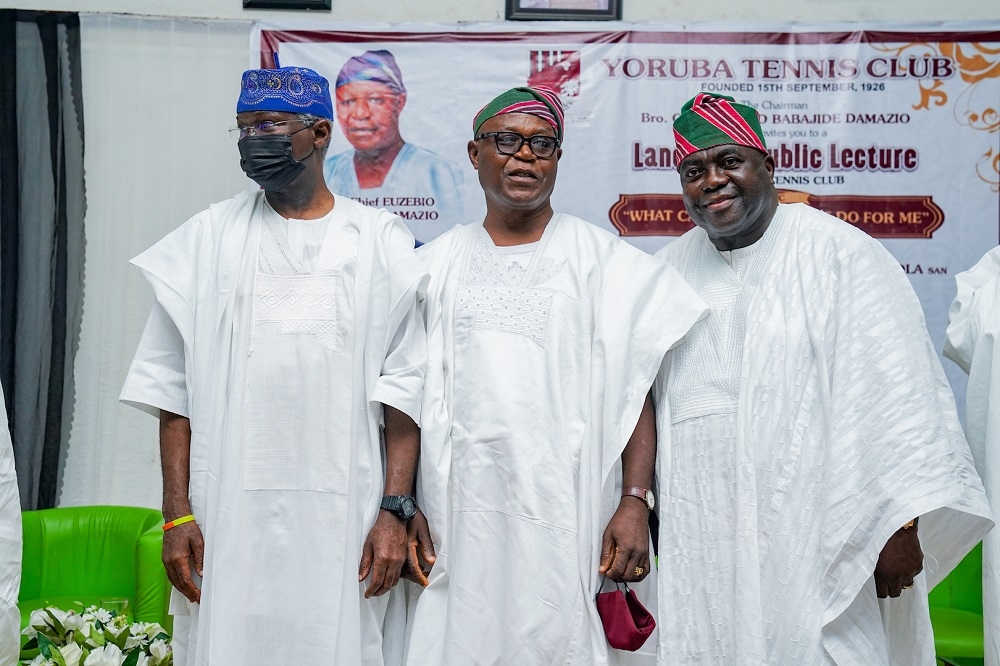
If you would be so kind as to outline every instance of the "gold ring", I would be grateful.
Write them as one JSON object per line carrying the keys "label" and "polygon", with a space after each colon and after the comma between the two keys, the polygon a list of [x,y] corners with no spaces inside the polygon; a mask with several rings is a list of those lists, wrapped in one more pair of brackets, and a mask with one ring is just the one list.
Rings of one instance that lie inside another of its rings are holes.
{"label": "gold ring", "polygon": [[634,571],[634,575],[636,576],[640,576],[644,573],[644,568],[642,567],[635,567]]}
{"label": "gold ring", "polygon": [[913,586],[912,582],[911,584],[907,585],[902,585],[903,589],[911,589]]}

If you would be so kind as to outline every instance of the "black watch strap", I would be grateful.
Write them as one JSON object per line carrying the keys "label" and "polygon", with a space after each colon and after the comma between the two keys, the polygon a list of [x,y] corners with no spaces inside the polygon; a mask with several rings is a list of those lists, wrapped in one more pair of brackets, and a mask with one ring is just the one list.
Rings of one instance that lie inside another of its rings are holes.
{"label": "black watch strap", "polygon": [[412,519],[416,512],[416,503],[414,498],[409,495],[390,495],[383,497],[380,504],[380,508],[390,512],[402,521],[406,522]]}

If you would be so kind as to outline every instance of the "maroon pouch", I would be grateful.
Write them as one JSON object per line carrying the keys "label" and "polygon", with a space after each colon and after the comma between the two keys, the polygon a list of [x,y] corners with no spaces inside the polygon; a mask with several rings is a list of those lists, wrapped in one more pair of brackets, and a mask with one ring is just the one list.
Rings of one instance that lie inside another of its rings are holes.
{"label": "maroon pouch", "polygon": [[643,645],[655,628],[655,619],[639,601],[634,592],[625,584],[624,594],[620,588],[610,592],[599,592],[596,597],[596,605],[610,646],[617,649],[629,651],[636,651]]}

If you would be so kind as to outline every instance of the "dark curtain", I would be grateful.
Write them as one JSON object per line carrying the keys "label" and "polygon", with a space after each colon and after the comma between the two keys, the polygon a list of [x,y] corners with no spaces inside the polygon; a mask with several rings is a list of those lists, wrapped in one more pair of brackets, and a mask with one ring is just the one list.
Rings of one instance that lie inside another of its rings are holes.
{"label": "dark curtain", "polygon": [[75,13],[0,10],[0,375],[13,442],[22,509],[55,507],[73,407],[73,361],[78,342],[83,288],[84,215],[83,114],[80,80],[80,20]]}

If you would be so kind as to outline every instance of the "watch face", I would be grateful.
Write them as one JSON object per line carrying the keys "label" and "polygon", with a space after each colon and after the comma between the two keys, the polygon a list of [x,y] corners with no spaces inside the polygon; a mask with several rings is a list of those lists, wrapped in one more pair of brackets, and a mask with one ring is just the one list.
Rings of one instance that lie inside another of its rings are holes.
{"label": "watch face", "polygon": [[412,519],[416,512],[416,505],[414,500],[410,497],[405,497],[401,499],[400,511],[404,519],[407,520]]}
{"label": "watch face", "polygon": [[646,492],[646,502],[649,510],[653,510],[655,507],[655,496],[652,491],[648,490]]}

